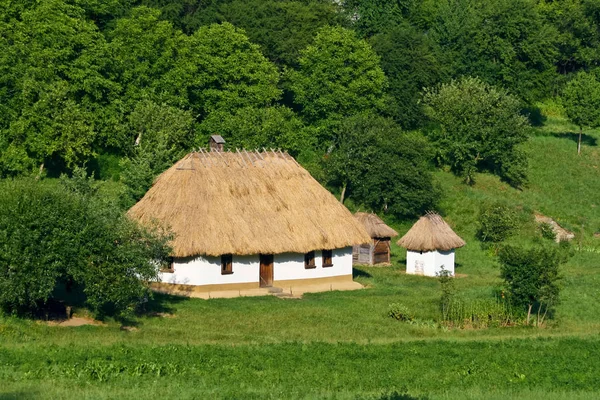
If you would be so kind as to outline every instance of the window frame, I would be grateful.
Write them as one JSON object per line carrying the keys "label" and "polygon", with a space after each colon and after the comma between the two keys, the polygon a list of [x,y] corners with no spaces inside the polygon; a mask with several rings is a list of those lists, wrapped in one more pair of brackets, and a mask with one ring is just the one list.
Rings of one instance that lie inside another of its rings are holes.
{"label": "window frame", "polygon": [[314,269],[316,268],[315,255],[315,251],[311,251],[304,254],[304,265],[305,269]]}
{"label": "window frame", "polygon": [[221,255],[221,275],[230,275],[234,273],[233,268],[233,255],[231,254],[225,254]]}
{"label": "window frame", "polygon": [[325,268],[333,267],[333,250],[327,250],[325,249],[321,251],[322,261],[322,267]]}
{"label": "window frame", "polygon": [[174,265],[174,257],[169,257],[169,267],[165,268],[161,268],[160,267],[159,272],[164,273],[173,273],[175,272]]}

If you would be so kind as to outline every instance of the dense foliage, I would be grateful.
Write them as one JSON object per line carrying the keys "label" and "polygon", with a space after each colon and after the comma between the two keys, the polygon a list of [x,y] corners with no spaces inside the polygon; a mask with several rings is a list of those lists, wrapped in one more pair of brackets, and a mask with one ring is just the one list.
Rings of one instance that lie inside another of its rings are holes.
{"label": "dense foliage", "polygon": [[501,276],[504,280],[509,299],[514,305],[528,311],[527,323],[531,313],[536,311],[538,316],[537,321],[538,325],[542,323],[548,312],[552,310],[558,304],[560,289],[559,281],[561,277],[559,267],[565,261],[565,257],[557,248],[549,247],[542,247],[529,249],[511,246],[504,246],[499,253]]}
{"label": "dense foliage", "polygon": [[1,182],[0,194],[0,307],[9,312],[23,313],[34,311],[51,300],[65,300],[63,288],[81,291],[89,308],[100,314],[121,314],[130,310],[148,294],[145,281],[152,280],[156,275],[158,266],[167,256],[166,238],[157,233],[141,228],[122,215],[119,208],[102,200],[93,194],[93,184],[80,174],[78,179],[64,181],[62,185],[50,185],[34,180],[18,180]]}
{"label": "dense foliage", "polygon": [[434,207],[439,197],[439,192],[433,183],[428,162],[428,146],[423,137],[403,132],[390,120],[366,114],[362,114],[344,120],[336,133],[334,145],[325,159],[325,169],[331,183],[342,187],[342,200],[347,196],[375,211],[389,213],[399,218],[420,214]]}
{"label": "dense foliage", "polygon": [[486,242],[501,242],[507,239],[515,231],[518,226],[517,216],[515,210],[503,203],[494,203],[492,204],[487,204],[481,207],[478,219],[479,227],[477,233],[480,240]]}
{"label": "dense foliage", "polygon": [[580,128],[578,140],[578,153],[582,152],[581,151],[582,131],[584,127],[595,127],[600,126],[600,83],[592,73],[580,72],[566,85],[563,96],[565,110],[569,119]]}
{"label": "dense foliage", "polygon": [[478,171],[489,171],[498,175],[514,186],[522,186],[526,181],[527,160],[517,145],[526,142],[529,124],[526,117],[520,115],[520,101],[505,91],[484,83],[477,78],[466,77],[425,91],[424,100],[428,116],[440,127],[431,131],[430,136],[437,146],[440,163],[449,165],[454,173],[464,178],[465,182],[470,183],[474,182],[474,173]]}
{"label": "dense foliage", "polygon": [[[211,0],[113,0],[108,2],[60,0],[15,2],[0,1],[0,177],[49,171],[54,176],[85,163],[96,163],[102,155],[141,157],[134,145],[140,130],[153,130],[153,125],[131,127],[131,121],[149,102],[165,108],[168,115],[188,113],[191,118],[189,137],[179,143],[178,151],[188,151],[194,146],[205,146],[209,134],[222,133],[233,147],[281,147],[295,154],[326,154],[343,119],[365,111],[391,118],[404,129],[415,129],[428,124],[420,94],[425,87],[433,88],[466,75],[475,76],[491,97],[505,97],[502,118],[515,124],[513,136],[493,141],[508,150],[500,155],[477,147],[476,142],[487,141],[478,123],[466,122],[457,128],[481,137],[458,134],[447,141],[458,150],[444,156],[456,172],[471,180],[473,170],[490,169],[518,187],[525,181],[524,158],[513,146],[523,140],[518,112],[538,100],[561,93],[574,72],[594,69],[600,62],[600,8],[592,1],[501,0],[380,1],[271,0],[267,1]],[[152,161],[151,175],[165,168],[162,161]],[[438,115],[433,118],[443,129],[449,123]],[[454,109],[454,113],[474,110]]]}

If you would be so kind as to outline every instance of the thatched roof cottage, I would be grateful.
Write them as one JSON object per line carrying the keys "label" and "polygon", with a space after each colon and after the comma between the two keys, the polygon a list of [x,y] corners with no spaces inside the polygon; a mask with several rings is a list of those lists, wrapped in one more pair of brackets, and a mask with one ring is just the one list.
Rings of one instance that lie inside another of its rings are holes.
{"label": "thatched roof cottage", "polygon": [[273,286],[288,288],[295,285],[330,284],[352,281],[352,248],[354,244],[368,242],[370,238],[362,226],[345,207],[289,155],[280,151],[228,152],[200,150],[189,154],[157,178],[153,186],[141,200],[128,211],[129,216],[143,223],[160,222],[169,226],[175,237],[172,242],[173,261],[171,270],[160,273],[160,279],[164,284],[186,285],[189,290],[204,292],[231,290],[242,290]]}
{"label": "thatched roof cottage", "polygon": [[437,213],[429,212],[418,220],[404,236],[398,241],[398,245],[407,249],[406,270],[407,274],[414,274],[430,276],[434,276],[441,271],[442,266],[454,276],[454,270],[455,258],[454,249],[462,247],[466,244],[452,229]]}
{"label": "thatched roof cottage", "polygon": [[376,214],[370,213],[357,212],[353,215],[364,227],[371,238],[371,242],[364,244],[354,245],[353,250],[353,264],[360,264],[375,265],[382,264],[389,264],[391,252],[390,249],[390,239],[398,235],[396,231],[384,223]]}

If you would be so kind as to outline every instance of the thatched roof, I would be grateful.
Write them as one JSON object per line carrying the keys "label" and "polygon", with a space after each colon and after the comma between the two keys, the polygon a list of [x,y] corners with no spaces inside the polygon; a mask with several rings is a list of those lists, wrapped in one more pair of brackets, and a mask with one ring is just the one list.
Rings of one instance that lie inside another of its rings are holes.
{"label": "thatched roof", "polygon": [[463,239],[459,237],[443,219],[441,216],[435,213],[429,212],[418,220],[411,228],[397,243],[401,246],[409,250],[416,251],[431,251],[436,250],[447,251],[456,248],[460,248],[466,244]]}
{"label": "thatched roof", "polygon": [[314,250],[339,248],[369,242],[370,238],[362,226],[343,205],[290,156],[286,153],[270,151],[256,152],[211,152],[201,151],[189,154],[157,178],[153,186],[139,202],[129,210],[128,215],[146,224],[157,222],[167,225],[176,236],[172,243],[175,257],[203,255],[215,256],[229,253],[241,255],[258,254],[275,254],[287,252],[303,253]]}
{"label": "thatched roof", "polygon": [[373,238],[383,238],[394,237],[398,235],[396,231],[384,223],[376,214],[370,213],[357,212],[354,215],[357,220],[364,226],[368,234]]}

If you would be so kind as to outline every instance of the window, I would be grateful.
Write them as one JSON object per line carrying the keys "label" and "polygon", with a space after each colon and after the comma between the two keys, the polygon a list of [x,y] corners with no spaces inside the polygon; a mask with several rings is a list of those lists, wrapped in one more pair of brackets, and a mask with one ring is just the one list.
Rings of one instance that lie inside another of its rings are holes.
{"label": "window", "polygon": [[165,273],[174,273],[174,258],[172,257],[170,257],[168,261],[168,266],[165,266],[159,270],[160,272]]}
{"label": "window", "polygon": [[333,266],[332,257],[332,250],[322,250],[322,267],[331,267]]}
{"label": "window", "polygon": [[315,252],[313,251],[306,253],[304,258],[305,262],[305,269],[311,269],[316,268],[315,261]]}
{"label": "window", "polygon": [[232,254],[225,254],[221,256],[221,273],[222,275],[233,274],[232,263]]}

